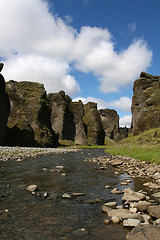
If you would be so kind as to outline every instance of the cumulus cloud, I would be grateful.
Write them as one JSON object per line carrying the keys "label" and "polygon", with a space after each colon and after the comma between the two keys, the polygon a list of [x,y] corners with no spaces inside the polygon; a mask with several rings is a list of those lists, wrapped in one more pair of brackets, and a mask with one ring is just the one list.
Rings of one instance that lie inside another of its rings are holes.
{"label": "cumulus cloud", "polygon": [[125,97],[126,96],[120,98],[120,99],[109,103],[109,106],[117,109],[122,111],[130,113],[131,111],[131,105],[132,101],[131,98]]}
{"label": "cumulus cloud", "polygon": [[56,60],[53,58],[33,55],[21,56],[17,55],[10,58],[5,63],[6,67],[3,71],[4,77],[5,75],[6,80],[11,80],[11,79],[19,81],[28,81],[39,82],[44,84],[45,82],[45,86],[48,92],[57,92],[61,90],[62,89],[68,94],[73,96],[78,92],[80,92],[80,89],[78,83],[76,82],[74,77],[68,74],[69,70],[69,65],[64,61],[60,61]]}
{"label": "cumulus cloud", "polygon": [[83,26],[79,32],[67,24],[66,20],[71,21],[71,17],[66,17],[65,21],[56,15],[52,15],[50,11],[49,6],[46,0],[0,0],[0,24],[1,28],[0,47],[0,57],[5,59],[6,66],[6,70],[5,74],[7,78],[11,78],[17,80],[29,79],[33,81],[39,81],[45,84],[47,91],[57,91],[61,89],[65,90],[67,94],[75,94],[79,92],[80,88],[74,76],[70,75],[70,66],[74,67],[74,70],[79,70],[85,73],[91,73],[96,76],[100,83],[99,90],[104,93],[119,91],[120,87],[133,82],[139,75],[141,71],[145,71],[150,64],[152,56],[152,52],[148,48],[146,42],[140,39],[132,42],[128,48],[120,52],[115,51],[113,39],[111,34],[107,28],[104,29],[95,27]]}
{"label": "cumulus cloud", "polygon": [[121,118],[120,118],[119,122],[119,126],[122,127],[126,127],[130,128],[131,124],[131,117],[132,119],[131,115],[127,115],[125,116]]}
{"label": "cumulus cloud", "polygon": [[89,102],[93,102],[97,103],[97,108],[100,109],[111,108],[122,111],[128,113],[132,112],[131,111],[131,99],[125,96],[117,100],[111,102],[107,102],[99,98],[87,97],[86,98],[82,97],[77,97],[72,100],[74,101],[78,101],[80,100],[85,104]]}
{"label": "cumulus cloud", "polygon": [[131,83],[138,77],[141,71],[145,71],[148,66],[150,65],[152,57],[152,52],[148,48],[146,42],[141,39],[133,41],[128,48],[119,53],[114,50],[114,43],[111,35],[108,29],[104,29],[87,27],[83,27],[80,32],[76,39],[75,49],[76,63],[76,68],[84,72],[91,72],[97,77],[100,82],[100,86],[99,88],[103,93],[114,92],[118,92],[120,87]]}
{"label": "cumulus cloud", "polygon": [[87,98],[81,97],[77,97],[72,100],[75,102],[76,102],[80,100],[85,104],[89,103],[87,102],[92,102],[97,103],[97,108],[99,109],[103,109],[107,108],[108,105],[107,102],[103,101],[102,99],[91,97],[85,97]]}

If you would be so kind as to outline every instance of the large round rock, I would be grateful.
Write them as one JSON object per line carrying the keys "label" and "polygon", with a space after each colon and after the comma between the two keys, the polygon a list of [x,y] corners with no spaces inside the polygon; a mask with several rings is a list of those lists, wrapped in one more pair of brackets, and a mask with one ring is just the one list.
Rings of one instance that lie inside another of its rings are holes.
{"label": "large round rock", "polygon": [[126,239],[129,240],[155,240],[153,239],[158,240],[160,240],[160,228],[156,226],[151,225],[148,225],[144,226],[138,226],[134,228],[131,232],[127,234]]}

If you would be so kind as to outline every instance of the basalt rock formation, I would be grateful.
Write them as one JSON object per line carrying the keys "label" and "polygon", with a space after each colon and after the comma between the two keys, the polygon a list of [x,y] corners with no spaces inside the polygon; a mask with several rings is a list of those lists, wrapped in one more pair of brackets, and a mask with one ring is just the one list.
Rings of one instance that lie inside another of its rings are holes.
{"label": "basalt rock formation", "polygon": [[49,103],[51,107],[51,121],[52,129],[54,129],[55,133],[58,134],[59,138],[59,139],[63,140],[65,139],[74,141],[75,131],[74,123],[73,118],[74,118],[72,113],[69,110],[69,105],[71,101],[72,101],[70,97],[66,95],[64,91],[60,91],[59,93],[52,93],[48,94],[47,98]]}
{"label": "basalt rock formation", "polygon": [[11,110],[8,121],[8,131],[6,145],[15,146],[15,145],[20,146],[31,146],[52,147],[57,146],[58,139],[51,126],[50,115],[51,110],[46,98],[46,92],[43,85],[39,83],[23,81],[24,82],[9,81],[6,86],[6,90],[10,98]]}
{"label": "basalt rock formation", "polygon": [[116,111],[115,110],[107,109],[103,109],[99,110],[99,112],[101,117],[102,123],[103,128],[105,132],[105,143],[107,143],[107,138],[110,138],[116,141],[120,140],[119,139],[119,117]]}
{"label": "basalt rock formation", "polygon": [[149,129],[154,128],[160,127],[160,76],[155,76],[142,72],[139,79],[137,79],[134,83],[133,92],[134,90],[132,101],[132,123],[133,135],[137,135],[142,132]]}
{"label": "basalt rock formation", "polygon": [[97,104],[92,102],[88,102],[88,103],[84,105],[84,113],[83,120],[86,126],[86,130],[88,139],[89,139],[90,143],[97,145],[104,145],[104,142],[105,134],[102,121],[98,110],[97,109]]}
{"label": "basalt rock formation", "polygon": [[51,119],[52,129],[59,135],[59,139],[62,140],[70,140],[80,145],[88,145],[88,142],[83,121],[83,119],[84,111],[82,102],[72,102],[72,100],[67,94],[66,96],[64,91],[60,91],[59,93],[49,94],[48,95],[48,100],[51,107],[52,112],[51,113]]}
{"label": "basalt rock formation", "polygon": [[[5,86],[5,80],[1,73],[0,75],[0,145],[4,145],[5,143],[7,128],[7,124],[8,118],[10,111],[10,104],[8,94],[6,93]],[[2,62],[0,65],[0,71],[1,71],[3,67]]]}

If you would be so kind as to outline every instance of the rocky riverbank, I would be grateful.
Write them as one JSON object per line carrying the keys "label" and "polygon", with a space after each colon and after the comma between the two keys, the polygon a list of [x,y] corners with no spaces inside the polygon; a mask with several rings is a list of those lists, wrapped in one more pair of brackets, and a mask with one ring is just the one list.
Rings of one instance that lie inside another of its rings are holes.
{"label": "rocky riverbank", "polygon": [[133,228],[132,232],[126,235],[128,240],[137,239],[141,240],[152,239],[160,239],[160,180],[160,166],[149,162],[142,162],[136,159],[133,159],[129,157],[117,156],[112,156],[110,157],[103,156],[96,158],[89,158],[85,160],[96,163],[98,163],[100,171],[105,171],[108,165],[112,165],[115,175],[120,175],[126,173],[130,175],[133,179],[140,178],[144,178],[144,183],[143,185],[146,189],[146,191],[142,190],[142,189],[137,192],[132,189],[127,187],[131,180],[126,178],[125,180],[120,182],[120,185],[124,186],[123,190],[116,188],[112,189],[112,186],[103,186],[108,192],[110,188],[110,190],[113,195],[118,194],[122,194],[122,205],[118,206],[116,202],[112,202],[106,203],[102,206],[102,211],[107,214],[107,218],[103,221],[106,225],[111,223],[116,224],[122,222],[123,226],[128,228]]}
{"label": "rocky riverbank", "polygon": [[41,155],[59,154],[61,153],[74,152],[79,150],[75,148],[47,148],[25,147],[0,147],[0,161],[6,161],[10,160],[15,159],[18,161],[22,161],[27,158],[34,158]]}

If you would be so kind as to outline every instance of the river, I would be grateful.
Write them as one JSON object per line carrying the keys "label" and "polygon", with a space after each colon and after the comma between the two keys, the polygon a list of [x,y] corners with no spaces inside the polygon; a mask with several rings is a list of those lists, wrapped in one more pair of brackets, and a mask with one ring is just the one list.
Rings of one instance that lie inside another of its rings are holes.
{"label": "river", "polygon": [[[104,189],[104,185],[109,185],[113,188],[117,187],[123,189],[120,185],[120,179],[126,178],[126,175],[115,175],[111,166],[108,166],[108,170],[100,171],[97,164],[84,161],[86,158],[97,157],[105,154],[103,150],[80,150],[78,151],[59,154],[55,154],[44,156],[40,156],[36,158],[29,158],[21,162],[14,160],[10,160],[6,162],[1,162],[0,175],[0,239],[15,240],[23,239],[32,240],[76,240],[80,239],[87,240],[124,240],[126,235],[129,230],[125,229],[122,225],[105,225],[104,220],[106,216],[101,209],[104,202],[116,201],[118,205],[121,205],[121,195],[115,195],[111,194],[109,189]],[[39,197],[31,194],[24,189],[31,184],[37,184]],[[50,169],[55,169],[57,165],[64,166],[63,173],[59,172],[51,172]],[[64,193],[71,195],[71,199],[63,198]],[[73,193],[86,193],[82,196],[72,196]],[[128,176],[132,181],[127,187],[134,187],[134,181]],[[43,195],[46,191],[49,196],[45,199]]]}

